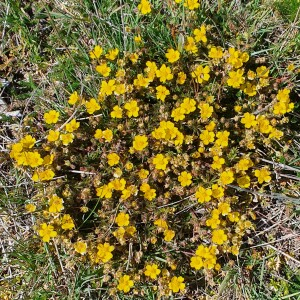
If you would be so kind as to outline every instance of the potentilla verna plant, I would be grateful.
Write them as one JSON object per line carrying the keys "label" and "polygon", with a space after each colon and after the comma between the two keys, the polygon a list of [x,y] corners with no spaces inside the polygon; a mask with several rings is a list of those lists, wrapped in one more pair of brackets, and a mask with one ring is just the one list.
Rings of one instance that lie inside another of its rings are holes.
{"label": "potentilla verna plant", "polygon": [[[131,53],[99,44],[88,50],[95,77],[101,80],[97,95],[90,95],[85,91],[70,91],[66,112],[50,109],[42,113],[45,136],[26,128],[20,140],[11,146],[10,155],[20,169],[30,175],[38,192],[36,198],[26,205],[27,211],[35,215],[36,232],[42,242],[64,245],[68,255],[75,261],[90,263],[92,268],[102,268],[104,278],[103,287],[110,289],[112,294],[138,292],[144,285],[155,288],[160,296],[186,292],[194,278],[193,274],[200,273],[208,277],[217,275],[226,259],[238,256],[242,246],[255,230],[256,215],[253,203],[253,192],[268,190],[273,184],[274,172],[260,161],[258,149],[270,154],[281,151],[280,142],[285,139],[284,125],[288,122],[287,113],[293,110],[294,104],[290,99],[291,88],[285,83],[279,87],[267,64],[257,63],[246,50],[232,47],[224,48],[213,43],[210,37],[211,27],[201,23],[185,35],[183,45],[170,44],[164,51],[164,55],[149,52],[143,48],[143,32],[133,38],[136,50]],[[169,1],[171,6],[181,6],[192,13],[200,7],[200,0]],[[152,14],[151,1],[142,0],[137,7],[137,13],[145,15]]]}

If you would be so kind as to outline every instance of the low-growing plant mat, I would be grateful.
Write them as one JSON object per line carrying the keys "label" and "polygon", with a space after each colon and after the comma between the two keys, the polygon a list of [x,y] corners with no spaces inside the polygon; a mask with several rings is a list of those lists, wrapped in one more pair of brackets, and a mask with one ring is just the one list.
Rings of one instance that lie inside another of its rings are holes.
{"label": "low-growing plant mat", "polygon": [[[1,117],[1,263],[0,294],[3,299],[294,299],[300,298],[299,173],[299,6],[296,1],[201,1],[194,0],[172,1],[52,1],[7,1],[1,4],[2,19],[1,66],[2,97],[6,104]],[[14,118],[10,111],[19,111]]]}

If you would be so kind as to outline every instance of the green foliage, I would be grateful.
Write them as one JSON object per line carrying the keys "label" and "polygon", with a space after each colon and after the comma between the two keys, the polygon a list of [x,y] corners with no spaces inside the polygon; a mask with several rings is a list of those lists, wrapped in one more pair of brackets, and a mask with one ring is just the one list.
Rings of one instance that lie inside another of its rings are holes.
{"label": "green foliage", "polygon": [[298,0],[280,0],[275,2],[275,6],[283,17],[287,19],[291,22],[295,21],[295,19],[299,13],[299,10],[300,4]]}

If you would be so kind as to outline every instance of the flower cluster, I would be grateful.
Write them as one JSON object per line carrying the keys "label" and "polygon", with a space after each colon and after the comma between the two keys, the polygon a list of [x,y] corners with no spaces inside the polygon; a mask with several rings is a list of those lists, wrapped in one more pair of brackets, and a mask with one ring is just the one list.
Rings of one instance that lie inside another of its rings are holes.
{"label": "flower cluster", "polygon": [[[45,135],[25,133],[19,141],[11,146],[10,156],[18,167],[30,175],[40,193],[38,199],[26,204],[26,210],[37,216],[38,234],[43,242],[50,243],[53,238],[72,246],[68,253],[75,259],[85,258],[94,266],[103,266],[103,272],[114,279],[104,283],[110,287],[114,287],[126,294],[141,283],[159,286],[160,296],[186,291],[189,283],[185,278],[196,272],[202,272],[208,276],[215,274],[221,269],[221,261],[229,255],[237,256],[245,240],[245,236],[255,229],[253,206],[251,192],[258,188],[262,191],[272,183],[273,172],[260,161],[257,149],[262,149],[270,154],[276,153],[279,141],[284,138],[284,125],[288,119],[286,115],[295,106],[290,97],[291,87],[278,87],[267,65],[257,64],[246,51],[232,47],[226,49],[210,42],[210,27],[202,24],[187,34],[182,49],[169,45],[162,54],[149,55],[140,48],[142,37],[137,35],[134,39],[136,50],[130,53],[97,45],[89,52],[94,75],[100,83],[96,94],[90,95],[86,92],[71,91],[66,111],[48,110],[43,115]],[[196,0],[174,1],[191,11],[199,8],[200,2]],[[151,13],[152,6],[149,0],[141,0],[137,10],[144,15]]]}

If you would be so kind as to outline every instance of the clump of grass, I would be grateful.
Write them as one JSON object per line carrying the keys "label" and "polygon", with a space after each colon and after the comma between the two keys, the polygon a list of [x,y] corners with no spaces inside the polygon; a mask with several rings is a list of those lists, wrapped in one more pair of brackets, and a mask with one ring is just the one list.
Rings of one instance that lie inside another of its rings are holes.
{"label": "clump of grass", "polygon": [[297,0],[281,0],[275,2],[275,6],[283,17],[292,22],[294,21],[296,17],[299,12],[299,1]]}
{"label": "clump of grass", "polygon": [[182,34],[174,32],[171,26],[157,29],[169,34],[162,44],[147,38],[150,33],[141,31],[126,37],[130,52],[122,42],[123,49],[95,45],[88,51],[93,72],[89,74],[88,88],[84,82],[79,88],[70,83],[69,99],[56,108],[41,112],[43,119],[37,129],[35,117],[26,118],[21,139],[11,147],[10,155],[20,170],[30,175],[38,194],[24,206],[36,219],[35,231],[46,244],[49,253],[57,253],[58,244],[64,249],[67,262],[90,265],[102,279],[95,285],[113,295],[119,292],[143,295],[145,288],[156,291],[160,297],[180,292],[189,294],[200,281],[194,276],[203,276],[207,279],[218,277],[226,259],[237,256],[251,231],[255,230],[255,195],[277,191],[278,186],[272,169],[261,160],[261,154],[273,157],[285,154],[279,144],[285,142],[287,113],[292,111],[294,105],[289,96],[294,85],[288,83],[294,72],[287,72],[287,79],[279,85],[269,65],[264,61],[255,60],[246,46],[228,47],[214,38],[219,30],[212,24],[199,23],[195,26],[197,2],[189,1],[152,6],[153,15],[147,13],[148,1],[141,1],[138,16],[155,27],[157,18],[162,20],[166,12],[182,11],[182,15],[190,24]]}

